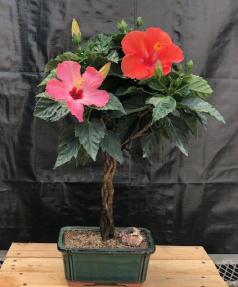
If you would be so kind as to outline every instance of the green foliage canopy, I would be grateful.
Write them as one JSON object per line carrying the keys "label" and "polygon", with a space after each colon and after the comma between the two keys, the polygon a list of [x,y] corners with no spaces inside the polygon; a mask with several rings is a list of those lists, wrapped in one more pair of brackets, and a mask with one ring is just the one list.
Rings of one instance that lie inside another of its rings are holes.
{"label": "green foliage canopy", "polygon": [[121,46],[121,40],[130,29],[123,23],[119,24],[120,32],[110,35],[100,34],[80,46],[78,45],[73,52],[66,52],[49,61],[45,69],[45,76],[39,86],[44,89],[50,79],[55,78],[57,65],[66,60],[71,60],[80,63],[84,70],[89,66],[93,66],[98,69],[108,62],[113,63],[110,72],[103,84],[102,88],[110,92],[110,101],[103,109],[92,106],[86,108],[84,123],[80,123],[70,114],[66,105],[56,101],[44,92],[37,95],[34,115],[41,119],[53,122],[67,118],[68,126],[63,130],[59,141],[58,156],[54,167],[58,167],[74,159],[77,164],[86,164],[97,160],[99,153],[107,153],[120,163],[123,163],[123,152],[126,148],[130,152],[133,148],[133,140],[139,140],[143,157],[148,157],[157,150],[162,137],[171,141],[183,154],[188,155],[188,140],[190,135],[196,135],[199,125],[206,127],[208,115],[223,123],[225,122],[222,116],[208,101],[213,92],[207,81],[201,77],[191,73],[192,62],[175,66],[173,70],[168,76],[164,76],[159,67],[155,76],[151,79],[140,81],[126,78],[122,73],[120,66],[123,54]]}

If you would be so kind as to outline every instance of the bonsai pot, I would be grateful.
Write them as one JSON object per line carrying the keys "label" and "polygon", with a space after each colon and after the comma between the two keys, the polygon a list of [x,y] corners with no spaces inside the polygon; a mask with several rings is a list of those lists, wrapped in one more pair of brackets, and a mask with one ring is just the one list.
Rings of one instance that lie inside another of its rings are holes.
{"label": "bonsai pot", "polygon": [[[143,249],[138,247],[129,248],[95,248],[89,249],[83,248],[79,249],[71,248],[66,248],[64,242],[64,233],[69,230],[84,231],[99,231],[99,228],[95,227],[63,227],[60,231],[58,243],[58,249],[63,255],[65,275],[67,280],[74,281],[98,283],[143,283],[146,279],[147,272],[150,255],[155,251],[155,246],[150,231],[141,227],[140,230],[145,236],[148,242],[148,247]],[[117,230],[121,230],[125,228],[117,228]]]}

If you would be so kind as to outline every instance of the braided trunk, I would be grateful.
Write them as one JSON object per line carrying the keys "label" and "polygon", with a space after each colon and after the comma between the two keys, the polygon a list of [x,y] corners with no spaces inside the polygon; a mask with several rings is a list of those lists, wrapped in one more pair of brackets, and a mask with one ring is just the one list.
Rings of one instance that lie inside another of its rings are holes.
{"label": "braided trunk", "polygon": [[113,202],[114,192],[113,179],[116,172],[117,165],[117,161],[110,156],[111,155],[106,154],[105,164],[104,169],[104,178],[101,192],[102,200],[102,211],[100,223],[100,230],[103,241],[109,240],[109,239],[114,237],[114,228],[113,207]]}

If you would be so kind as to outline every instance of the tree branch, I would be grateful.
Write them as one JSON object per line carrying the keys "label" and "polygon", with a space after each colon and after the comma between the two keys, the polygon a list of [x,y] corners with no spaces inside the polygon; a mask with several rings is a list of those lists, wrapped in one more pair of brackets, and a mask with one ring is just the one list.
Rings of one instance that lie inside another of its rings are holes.
{"label": "tree branch", "polygon": [[144,135],[144,133],[148,131],[152,125],[152,122],[150,122],[150,123],[146,125],[146,126],[137,133],[136,134],[129,137],[126,141],[122,143],[122,146],[126,145],[131,142],[131,141]]}

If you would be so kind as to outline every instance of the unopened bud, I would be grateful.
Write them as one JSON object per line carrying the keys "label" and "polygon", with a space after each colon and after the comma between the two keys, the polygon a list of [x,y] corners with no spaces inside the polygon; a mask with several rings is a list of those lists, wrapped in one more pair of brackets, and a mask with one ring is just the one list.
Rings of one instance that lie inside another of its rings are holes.
{"label": "unopened bud", "polygon": [[160,79],[163,75],[163,68],[160,61],[158,61],[156,67],[155,75]]}
{"label": "unopened bud", "polygon": [[76,19],[74,18],[72,22],[72,38],[74,43],[78,45],[81,41],[81,34],[80,27]]}
{"label": "unopened bud", "polygon": [[137,25],[135,26],[139,28],[143,26],[144,22],[142,18],[142,17],[139,16],[136,20],[135,24]]}
{"label": "unopened bud", "polygon": [[194,64],[192,60],[190,60],[187,62],[187,66],[190,71],[193,69]]}
{"label": "unopened bud", "polygon": [[118,24],[117,26],[120,32],[124,33],[128,32],[129,28],[128,24],[126,23],[124,19],[122,19]]}
{"label": "unopened bud", "polygon": [[111,62],[109,62],[103,66],[99,71],[101,75],[105,78],[106,78],[110,70],[111,66]]}

